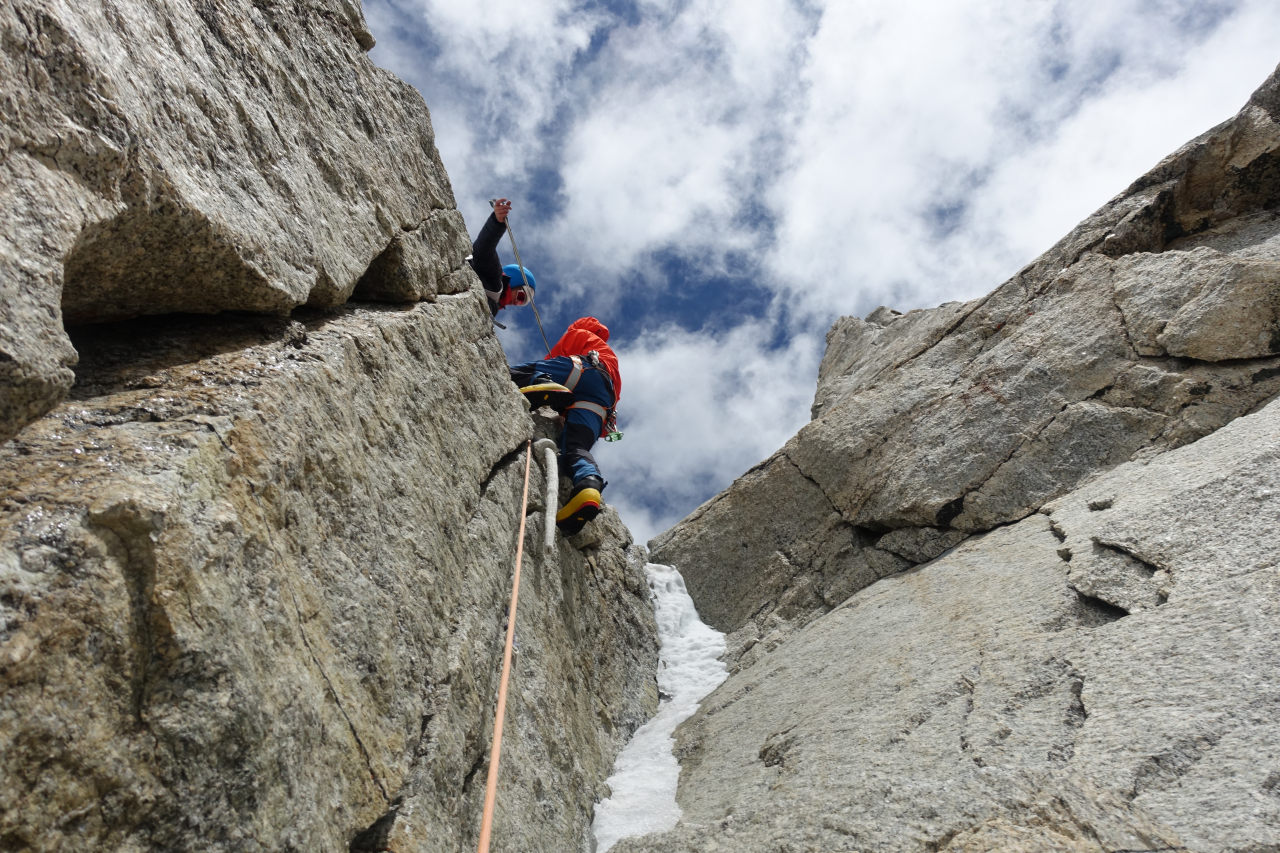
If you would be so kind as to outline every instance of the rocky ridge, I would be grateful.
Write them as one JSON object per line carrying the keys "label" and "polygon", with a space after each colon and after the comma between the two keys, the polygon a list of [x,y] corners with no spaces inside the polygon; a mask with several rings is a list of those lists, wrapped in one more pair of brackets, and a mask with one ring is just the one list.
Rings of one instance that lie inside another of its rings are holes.
{"label": "rocky ridge", "polygon": [[[119,320],[142,315],[240,310],[284,314],[298,306],[330,307],[344,303],[365,277],[362,296],[400,301],[434,291],[447,268],[431,262],[468,246],[420,94],[364,56],[374,43],[355,0],[239,3],[222,0],[69,4],[58,0],[23,0],[0,7],[0,347],[0,441],[63,399],[72,383],[76,356],[62,325]],[[387,252],[380,269],[370,265]]]}
{"label": "rocky ridge", "polygon": [[837,322],[830,332],[810,423],[776,453],[651,544],[654,559],[680,568],[703,618],[730,634],[733,673],[679,732],[681,822],[671,833],[621,843],[626,853],[723,850],[1082,851],[1262,851],[1280,849],[1280,679],[1276,624],[1280,558],[1274,534],[1280,450],[1280,156],[1280,71],[1265,82],[1239,114],[1172,155],[987,298],[902,314],[885,309]]}
{"label": "rocky ridge", "polygon": [[[462,261],[470,247],[418,93],[367,61],[372,39],[351,0],[79,4],[26,0],[0,8],[0,408],[0,850],[454,850],[475,848],[520,515],[526,443],[546,431],[511,385],[479,283]],[[494,850],[574,850],[587,846],[592,806],[624,740],[656,707],[656,630],[639,554],[612,511],[548,554],[541,547],[546,473],[534,462]]]}
{"label": "rocky ridge", "polygon": [[780,636],[876,580],[936,557],[965,537],[1019,520],[1107,467],[1199,439],[1280,394],[1280,76],[1271,77],[1236,117],[1194,140],[1076,228],[1071,234],[984,299],[901,314],[882,308],[865,319],[842,317],[830,331],[810,422],[780,450],[651,544],[657,560],[687,567],[686,580],[705,619],[719,629],[738,633],[739,647]]}

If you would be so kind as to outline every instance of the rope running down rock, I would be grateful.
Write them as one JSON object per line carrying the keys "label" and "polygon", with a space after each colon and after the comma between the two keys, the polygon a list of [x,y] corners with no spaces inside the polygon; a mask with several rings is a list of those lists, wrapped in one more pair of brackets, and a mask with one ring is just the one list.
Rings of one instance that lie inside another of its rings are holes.
{"label": "rope running down rock", "polygon": [[532,440],[526,442],[526,459],[516,558],[508,616],[503,659],[486,787],[486,791],[482,822],[477,852],[488,853],[496,798],[496,789],[507,693],[512,657],[523,552],[526,513],[528,504],[529,476],[533,453]]}

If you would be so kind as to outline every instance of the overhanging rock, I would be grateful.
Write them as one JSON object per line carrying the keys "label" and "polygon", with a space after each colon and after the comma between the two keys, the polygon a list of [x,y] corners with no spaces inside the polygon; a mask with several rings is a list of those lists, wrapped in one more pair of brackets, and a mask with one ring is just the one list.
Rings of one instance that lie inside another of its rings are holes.
{"label": "overhanging rock", "polygon": [[[0,8],[0,99],[5,105],[0,131],[0,439],[5,439],[60,400],[70,386],[76,357],[62,326],[169,313],[207,313],[230,310],[282,313],[301,305],[328,307],[344,303],[370,264],[394,239],[429,219],[452,218],[452,227],[432,227],[433,245],[409,256],[418,279],[443,262],[447,275],[458,269],[469,245],[437,152],[427,110],[416,90],[371,63],[364,52],[373,44],[358,5],[348,0],[310,0],[304,3],[165,0],[105,4],[20,0]],[[470,281],[432,290],[458,290]]]}

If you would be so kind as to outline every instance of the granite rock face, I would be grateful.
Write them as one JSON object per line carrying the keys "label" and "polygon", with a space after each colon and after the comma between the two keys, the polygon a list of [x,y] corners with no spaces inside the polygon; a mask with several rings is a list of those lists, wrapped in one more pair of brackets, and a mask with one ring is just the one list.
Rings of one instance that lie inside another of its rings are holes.
{"label": "granite rock face", "polygon": [[1280,634],[1280,545],[1273,532],[1280,509],[1280,401],[1190,445],[1118,467],[1021,521],[971,538],[933,562],[879,581],[814,621],[726,681],[678,733],[683,819],[670,834],[623,842],[619,853],[723,850],[1082,851],[1142,850],[1253,851],[1280,848]]}
{"label": "granite rock face", "polygon": [[682,819],[671,832],[619,843],[617,853],[723,851],[1280,851],[1280,577],[1280,324],[1280,72],[1268,80],[1239,115],[1189,144],[1092,216],[1050,251],[984,299],[902,314],[883,307],[865,319],[843,318],[831,329],[810,423],[780,450],[651,544],[654,559],[680,568],[703,618],[729,634],[730,676],[677,733]]}
{"label": "granite rock face", "polygon": [[428,114],[417,91],[371,63],[364,52],[374,44],[355,0],[238,3],[225,0],[152,0],[106,4],[21,0],[0,6],[0,333],[0,441],[60,401],[72,384],[76,355],[63,326],[158,314],[237,310],[283,314],[300,305],[327,307],[344,303],[377,257],[383,260],[362,298],[413,299],[423,295],[395,280],[427,281],[431,292],[456,292],[469,284],[455,272],[470,246],[435,146]]}
{"label": "granite rock face", "polygon": [[[524,475],[524,443],[536,430],[506,370],[482,296],[469,292],[410,307],[356,306],[289,319],[242,317],[144,319],[80,330],[73,339],[83,358],[71,397],[0,448],[0,848],[28,850],[376,850],[473,849],[478,831]],[[511,688],[495,836],[500,850],[580,850],[589,831],[591,808],[619,747],[656,706],[656,636],[648,590],[626,530],[611,511],[549,555],[541,551],[544,474],[535,458],[517,629],[518,655]]]}
{"label": "granite rock face", "polygon": [[832,327],[810,422],[777,453],[651,544],[655,560],[680,567],[703,617],[720,630],[735,632],[737,654],[776,639],[880,577],[936,557],[965,537],[1022,519],[1104,469],[1197,440],[1280,394],[1280,77],[1274,74],[1235,118],[1194,140],[1076,228],[1052,249],[985,298],[906,314],[880,309],[866,319],[843,318]]}
{"label": "granite rock face", "polygon": [[[24,0],[0,5],[0,479],[0,848],[19,850],[455,850],[475,847],[518,528],[525,442],[542,431],[511,384],[478,281],[462,262],[470,247],[419,93],[367,60],[373,41],[355,0],[156,0],[103,3]],[[535,463],[494,849],[558,851],[585,847],[594,802],[623,741],[656,707],[656,630],[642,566],[617,515],[607,511],[579,536],[542,551],[543,470]]]}

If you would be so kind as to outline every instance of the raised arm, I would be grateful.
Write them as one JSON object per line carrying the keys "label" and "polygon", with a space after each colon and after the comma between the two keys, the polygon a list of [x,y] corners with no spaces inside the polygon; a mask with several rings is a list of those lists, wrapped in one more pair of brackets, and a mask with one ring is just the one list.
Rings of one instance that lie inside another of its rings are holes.
{"label": "raised arm", "polygon": [[497,251],[497,247],[506,230],[505,220],[511,206],[507,199],[498,199],[494,205],[494,210],[473,242],[471,263],[489,297],[491,311],[496,314],[499,300],[503,292],[502,279],[502,267]]}

